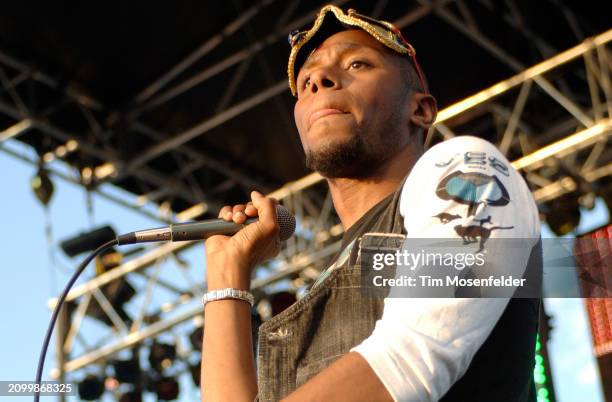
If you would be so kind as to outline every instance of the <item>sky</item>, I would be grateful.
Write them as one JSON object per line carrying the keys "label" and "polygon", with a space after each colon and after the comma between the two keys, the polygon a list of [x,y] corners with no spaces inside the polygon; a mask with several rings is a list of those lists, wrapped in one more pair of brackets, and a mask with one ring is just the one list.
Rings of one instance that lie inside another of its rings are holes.
{"label": "sky", "polygon": [[[58,241],[109,222],[119,234],[145,228],[161,226],[159,222],[97,196],[93,196],[93,215],[88,214],[84,189],[52,176],[55,189],[47,214],[30,189],[30,179],[37,172],[35,167],[0,151],[0,186],[2,193],[0,200],[0,252],[2,256],[2,279],[0,283],[0,318],[4,329],[0,346],[0,381],[33,381],[43,338],[51,313],[46,304],[49,298],[57,296],[69,278],[69,274],[85,255],[72,260],[64,256],[57,246]],[[558,402],[603,402],[584,303],[582,299],[545,299],[545,306],[554,327],[549,345],[554,384]],[[196,282],[205,275],[204,248],[197,245],[180,257],[189,265],[189,274]],[[578,233],[600,226],[608,221],[608,211],[599,199],[593,211],[583,211]],[[181,392],[178,401],[199,401],[199,391],[187,374],[180,379]],[[34,160],[35,155],[31,149],[13,140],[0,144],[0,148],[9,148]],[[55,365],[54,358],[55,348],[53,342],[47,357],[43,379],[49,379],[49,372]],[[169,281],[180,282],[175,266],[163,269]],[[45,222],[51,222],[53,243],[49,246],[45,232]],[[83,336],[94,336],[99,327],[83,327]],[[83,281],[95,275],[91,265],[83,275]],[[542,228],[542,237],[555,237],[544,224]],[[12,401],[31,400],[31,397],[12,397]],[[156,401],[153,395],[145,394],[145,401]],[[114,400],[108,392],[101,401]],[[64,166],[52,164],[53,166],[68,172]],[[131,194],[121,193],[122,197],[133,198]],[[41,400],[55,400],[55,397],[42,397]],[[78,400],[78,397],[67,397],[68,401]],[[109,187],[108,191],[121,192]]]}

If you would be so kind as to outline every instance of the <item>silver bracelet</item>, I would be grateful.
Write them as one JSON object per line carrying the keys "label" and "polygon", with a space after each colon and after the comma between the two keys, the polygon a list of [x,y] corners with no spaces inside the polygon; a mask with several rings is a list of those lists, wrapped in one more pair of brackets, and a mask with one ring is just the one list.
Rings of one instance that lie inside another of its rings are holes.
{"label": "silver bracelet", "polygon": [[207,292],[202,298],[202,305],[205,306],[208,302],[217,300],[230,299],[236,299],[245,301],[249,303],[251,307],[254,305],[254,298],[253,294],[247,291],[233,288],[227,288],[223,289],[219,289]]}

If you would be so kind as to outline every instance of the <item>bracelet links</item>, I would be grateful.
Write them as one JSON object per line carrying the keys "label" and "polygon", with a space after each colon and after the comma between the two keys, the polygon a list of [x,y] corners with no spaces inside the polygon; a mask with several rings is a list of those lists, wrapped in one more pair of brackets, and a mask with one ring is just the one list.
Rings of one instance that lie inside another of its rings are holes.
{"label": "bracelet links", "polygon": [[232,288],[226,288],[222,289],[218,289],[205,293],[202,299],[202,305],[205,306],[207,302],[226,299],[234,299],[241,300],[245,301],[249,303],[251,307],[254,305],[254,298],[253,294],[245,290],[238,289]]}

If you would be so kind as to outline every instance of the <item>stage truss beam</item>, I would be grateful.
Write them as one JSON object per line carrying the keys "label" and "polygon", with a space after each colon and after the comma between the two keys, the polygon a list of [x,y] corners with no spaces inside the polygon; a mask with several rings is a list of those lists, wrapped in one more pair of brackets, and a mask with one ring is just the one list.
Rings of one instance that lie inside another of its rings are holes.
{"label": "stage truss beam", "polygon": [[[588,119],[581,118],[564,105],[563,99],[548,91],[543,92],[564,107],[571,122],[564,125],[578,128],[559,139],[529,152],[529,146],[520,145],[524,155],[512,162],[514,167],[524,172],[530,183],[536,187],[533,191],[535,199],[541,204],[577,188],[578,183],[568,176],[554,182],[541,175],[538,170],[548,164],[553,164],[570,159],[580,152],[592,147],[591,153],[581,166],[571,166],[582,173],[582,179],[590,183],[612,174],[612,165],[609,161],[599,162],[612,133],[612,123],[610,114],[609,65],[606,46],[612,38],[612,30],[580,43],[574,47],[440,111],[431,136],[443,125],[452,133],[453,121],[462,116],[478,116],[481,110],[487,112],[503,110],[506,122],[499,128],[506,148],[510,148],[513,142],[508,136],[512,133],[514,138],[524,137],[528,124],[522,117],[532,85],[552,70],[582,56],[586,70],[585,91],[591,94],[592,107],[583,112]],[[321,231],[328,234],[318,243],[299,234],[287,244],[280,259],[282,263],[272,269],[271,274],[254,282],[254,289],[260,290],[277,281],[286,279],[297,273],[310,272],[305,280],[313,280],[312,268],[339,248],[339,243],[336,239],[342,232],[342,226],[329,224],[329,213],[331,209],[331,197],[327,197],[323,205],[315,207],[310,204],[308,190],[313,186],[322,184],[322,178],[316,172],[286,185],[269,194],[279,199],[292,210],[296,211],[300,221],[312,226],[313,232]],[[59,375],[61,371],[73,371],[100,360],[108,358],[117,352],[147,338],[156,336],[187,320],[202,315],[202,309],[199,305],[188,311],[174,315],[114,338],[103,345],[89,350],[71,360],[64,362],[63,370],[55,370],[54,374]],[[164,244],[74,289],[68,296],[67,300],[85,300],[101,286],[133,272],[140,271],[169,255],[175,255],[194,244],[185,242]],[[518,89],[519,94],[512,110],[508,110],[495,103],[499,97],[505,96]],[[193,289],[199,289],[195,283],[186,299],[193,301],[198,297]],[[176,306],[186,301],[182,298],[172,305]],[[54,306],[55,300],[50,300],[50,306]],[[602,93],[604,99],[598,99]]]}

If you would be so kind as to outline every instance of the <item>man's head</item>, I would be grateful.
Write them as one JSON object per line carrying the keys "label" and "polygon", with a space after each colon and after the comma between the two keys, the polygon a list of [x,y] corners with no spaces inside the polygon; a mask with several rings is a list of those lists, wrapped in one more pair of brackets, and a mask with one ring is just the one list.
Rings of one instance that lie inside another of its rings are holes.
{"label": "man's head", "polygon": [[294,112],[295,120],[306,155],[306,165],[326,177],[366,178],[372,175],[391,158],[408,146],[419,147],[423,132],[435,119],[436,107],[434,98],[426,92],[422,76],[408,55],[397,52],[364,29],[348,27],[321,37],[309,55],[296,63],[295,91],[297,96]]}

